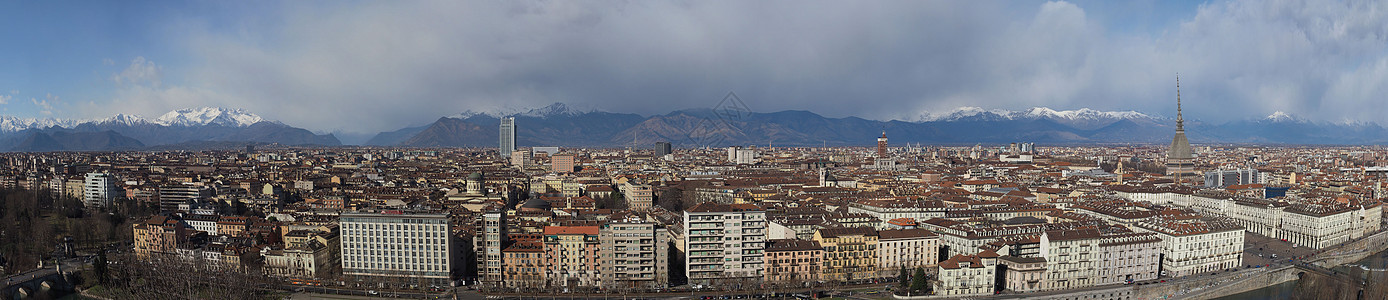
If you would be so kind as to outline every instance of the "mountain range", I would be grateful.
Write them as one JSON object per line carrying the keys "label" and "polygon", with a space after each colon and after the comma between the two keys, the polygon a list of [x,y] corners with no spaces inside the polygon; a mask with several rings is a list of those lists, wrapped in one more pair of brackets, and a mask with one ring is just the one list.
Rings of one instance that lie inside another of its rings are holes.
{"label": "mountain range", "polygon": [[[936,114],[924,113],[914,120],[872,120],[855,117],[827,117],[809,111],[793,110],[766,113],[704,109],[685,109],[651,116],[603,111],[557,103],[548,106],[525,110],[468,111],[439,118],[430,124],[378,133],[364,144],[375,146],[430,147],[496,147],[500,117],[516,118],[518,146],[614,147],[629,146],[646,147],[663,140],[682,147],[748,145],[799,146],[870,146],[884,131],[893,144],[906,143],[961,145],[1030,142],[1046,144],[1168,144],[1174,131],[1174,119],[1131,111],[1061,110],[1039,107],[1017,111],[964,107]],[[206,107],[172,111],[152,120],[121,114],[98,120],[32,119],[0,116],[0,151],[78,151],[194,149],[234,147],[243,143],[260,144],[341,146],[341,142],[331,134],[322,135],[262,118],[244,110]],[[1388,144],[1388,130],[1376,123],[1339,123],[1313,122],[1280,111],[1263,118],[1214,124],[1191,119],[1186,122],[1187,136],[1195,143],[1301,144]]]}
{"label": "mountain range", "polygon": [[176,149],[182,146],[203,147],[209,142],[233,142],[225,145],[246,144],[322,145],[340,145],[338,139],[331,134],[317,135],[307,130],[264,119],[254,114],[238,109],[204,107],[171,111],[153,120],[147,120],[137,116],[118,114],[112,117],[98,120],[42,119],[26,119],[0,115],[0,151],[95,151],[161,149]]}
{"label": "mountain range", "polygon": [[[732,113],[710,109],[686,109],[653,116],[606,112],[594,109],[579,109],[560,103],[521,112],[515,110],[492,112],[469,111],[441,118],[429,125],[380,133],[369,141],[367,145],[418,147],[493,147],[497,144],[499,117],[516,117],[518,146],[648,146],[662,140],[683,146],[771,145],[776,146],[838,146],[871,145],[884,131],[893,143],[958,144],[1029,142],[1057,144],[1145,143],[1168,144],[1174,132],[1174,119],[1131,111],[1100,111],[1091,109],[1061,110],[1039,107],[1019,111],[999,110],[965,107],[938,114],[923,114],[915,120],[871,120],[855,117],[826,117],[812,112],[794,110],[764,113],[739,111]],[[1374,123],[1320,123],[1308,121],[1283,112],[1277,112],[1265,118],[1215,124],[1187,119],[1187,134],[1191,141],[1199,143],[1321,144],[1388,144],[1388,129]]]}

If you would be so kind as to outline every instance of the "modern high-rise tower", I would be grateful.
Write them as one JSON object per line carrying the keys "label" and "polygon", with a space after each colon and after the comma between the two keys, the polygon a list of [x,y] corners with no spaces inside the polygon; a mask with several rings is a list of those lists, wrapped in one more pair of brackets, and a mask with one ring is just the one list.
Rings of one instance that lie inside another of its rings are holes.
{"label": "modern high-rise tower", "polygon": [[1183,120],[1181,108],[1181,102],[1179,90],[1179,76],[1177,79],[1177,106],[1178,110],[1176,124],[1176,132],[1168,152],[1168,156],[1166,160],[1167,174],[1172,176],[1174,181],[1179,184],[1183,177],[1196,176],[1192,152],[1183,127]]}
{"label": "modern high-rise tower", "polygon": [[887,138],[884,130],[881,136],[877,140],[877,157],[886,157],[887,147]]}
{"label": "modern high-rise tower", "polygon": [[672,147],[671,143],[662,141],[660,142],[656,142],[654,149],[654,154],[658,157],[662,157],[665,155],[672,153]]}
{"label": "modern high-rise tower", "polygon": [[516,130],[514,117],[504,117],[500,119],[500,130],[499,134],[500,138],[499,144],[500,155],[503,157],[509,157],[512,152],[516,150]]}

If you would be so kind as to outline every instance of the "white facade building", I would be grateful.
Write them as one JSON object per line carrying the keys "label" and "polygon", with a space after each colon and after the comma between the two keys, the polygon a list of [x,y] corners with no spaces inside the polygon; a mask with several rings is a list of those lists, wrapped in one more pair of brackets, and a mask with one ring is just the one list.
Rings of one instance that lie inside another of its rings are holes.
{"label": "white facade building", "polygon": [[343,213],[340,219],[342,268],[344,276],[391,277],[425,281],[429,284],[444,286],[450,282],[452,245],[450,241],[448,217],[443,214],[394,213]]}
{"label": "white facade building", "polygon": [[116,198],[120,197],[122,193],[120,188],[116,184],[117,180],[112,174],[106,173],[89,173],[85,176],[84,193],[84,207],[91,208],[110,207]]}
{"label": "white facade building", "polygon": [[1304,198],[1293,196],[1265,199],[1237,197],[1215,191],[1205,190],[1189,194],[1166,191],[1120,191],[1117,195],[1136,201],[1149,201],[1156,204],[1170,204],[1189,207],[1205,215],[1227,217],[1250,232],[1272,238],[1285,239],[1298,246],[1322,249],[1376,232],[1382,227],[1382,206],[1376,201],[1341,200],[1324,198]]}
{"label": "white facade building", "polygon": [[686,264],[686,276],[692,284],[707,284],[723,281],[760,281],[764,276],[764,252],[766,237],[767,223],[764,210],[752,204],[735,204],[701,203],[684,211]]}
{"label": "white facade building", "polygon": [[939,236],[925,229],[904,229],[902,230],[882,230],[878,232],[878,252],[879,264],[878,269],[882,277],[896,276],[903,267],[910,271],[918,267],[924,268],[933,267],[938,264],[939,242]]}
{"label": "white facade building", "polygon": [[1166,276],[1177,277],[1243,267],[1242,261],[1245,229],[1226,220],[1204,219],[1169,219],[1161,217],[1155,217],[1138,223],[1137,228],[1155,233],[1162,241],[1162,258],[1161,267]]}

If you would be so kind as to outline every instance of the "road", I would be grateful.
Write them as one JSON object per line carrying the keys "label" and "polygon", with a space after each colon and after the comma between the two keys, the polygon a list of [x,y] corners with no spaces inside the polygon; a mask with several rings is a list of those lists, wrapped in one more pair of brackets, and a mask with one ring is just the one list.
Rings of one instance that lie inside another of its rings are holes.
{"label": "road", "polygon": [[0,289],[6,289],[14,285],[20,284],[35,279],[50,276],[57,273],[56,268],[48,268],[36,269],[11,276],[5,278],[4,285]]}

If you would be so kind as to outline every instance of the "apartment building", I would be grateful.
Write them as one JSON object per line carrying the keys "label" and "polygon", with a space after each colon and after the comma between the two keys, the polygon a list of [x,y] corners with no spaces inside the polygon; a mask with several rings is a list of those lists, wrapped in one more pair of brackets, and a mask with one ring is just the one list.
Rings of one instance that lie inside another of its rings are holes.
{"label": "apartment building", "polygon": [[767,242],[765,253],[766,264],[765,277],[765,282],[772,285],[787,287],[802,287],[809,283],[820,281],[821,266],[824,250],[818,242],[806,240],[788,239],[775,239]]}
{"label": "apartment building", "polygon": [[196,230],[181,220],[165,216],[151,216],[143,222],[132,224],[134,253],[141,258],[148,258],[155,255],[176,253],[178,247],[188,241]]}
{"label": "apartment building", "polygon": [[1101,236],[1097,242],[1097,254],[1099,262],[1096,272],[1097,280],[1096,285],[1123,284],[1157,279],[1159,275],[1162,240],[1154,233],[1123,233]]}
{"label": "apartment building", "polygon": [[646,184],[635,184],[631,182],[628,182],[624,189],[626,193],[625,198],[628,203],[628,208],[633,210],[642,211],[650,209],[653,204],[653,191],[651,186]]}
{"label": "apartment building", "polygon": [[985,250],[977,254],[971,255],[956,255],[940,263],[937,267],[938,280],[935,290],[937,296],[964,296],[993,294],[994,290],[998,256],[994,251]]}
{"label": "apartment building", "polygon": [[523,241],[518,240],[502,251],[503,261],[503,274],[505,286],[509,288],[524,290],[531,290],[543,288],[547,286],[545,251],[543,242],[533,240]]}
{"label": "apartment building", "polygon": [[1161,253],[1162,257],[1161,266],[1162,275],[1176,277],[1230,269],[1242,266],[1242,261],[1245,229],[1226,220],[1207,218],[1189,218],[1155,217],[1137,224],[1139,229],[1155,233],[1162,240]]}
{"label": "apartment building", "polygon": [[584,286],[592,287],[598,286],[601,281],[599,266],[600,260],[599,226],[544,226],[543,239],[545,258],[545,275],[551,286],[575,287]]}
{"label": "apartment building", "polygon": [[669,282],[669,252],[670,236],[669,231],[655,223],[646,221],[636,215],[625,213],[615,213],[599,228],[600,254],[602,287],[612,289],[666,288]]}
{"label": "apartment building", "polygon": [[878,251],[879,263],[878,268],[885,277],[896,276],[904,268],[911,270],[918,268],[934,267],[938,262],[939,244],[939,236],[925,229],[901,229],[899,230],[882,230],[878,232]]}
{"label": "apartment building", "polygon": [[482,219],[482,232],[480,238],[480,248],[473,251],[477,255],[479,279],[482,283],[496,286],[502,284],[504,278],[502,265],[503,259],[502,246],[505,236],[502,231],[504,226],[503,212],[498,211],[490,211],[483,214]]}
{"label": "apartment building", "polygon": [[449,282],[452,270],[453,246],[450,241],[448,216],[444,214],[385,211],[380,213],[372,212],[344,213],[340,217],[342,269],[344,275],[377,279],[390,279],[416,281],[431,285],[446,286]]}
{"label": "apartment building", "polygon": [[326,227],[321,230],[294,230],[285,234],[285,247],[281,249],[266,248],[261,251],[264,262],[263,270],[269,275],[297,278],[334,278],[341,273],[340,236],[336,227]]}
{"label": "apartment building", "polygon": [[821,279],[828,281],[843,281],[848,282],[883,277],[878,271],[879,260],[878,255],[878,234],[876,230],[866,227],[852,227],[848,228],[829,228],[817,230],[813,240],[818,242],[824,250],[824,258],[821,270]]}
{"label": "apartment building", "polygon": [[84,198],[84,206],[89,209],[110,207],[116,199],[124,194],[121,188],[117,184],[117,180],[112,174],[106,173],[88,173],[85,177],[83,192]]}
{"label": "apartment building", "polygon": [[767,223],[764,210],[756,205],[746,204],[710,203],[699,204],[689,208],[684,212],[686,264],[686,276],[692,284],[710,284],[726,282],[759,281],[764,278],[764,253]]}

